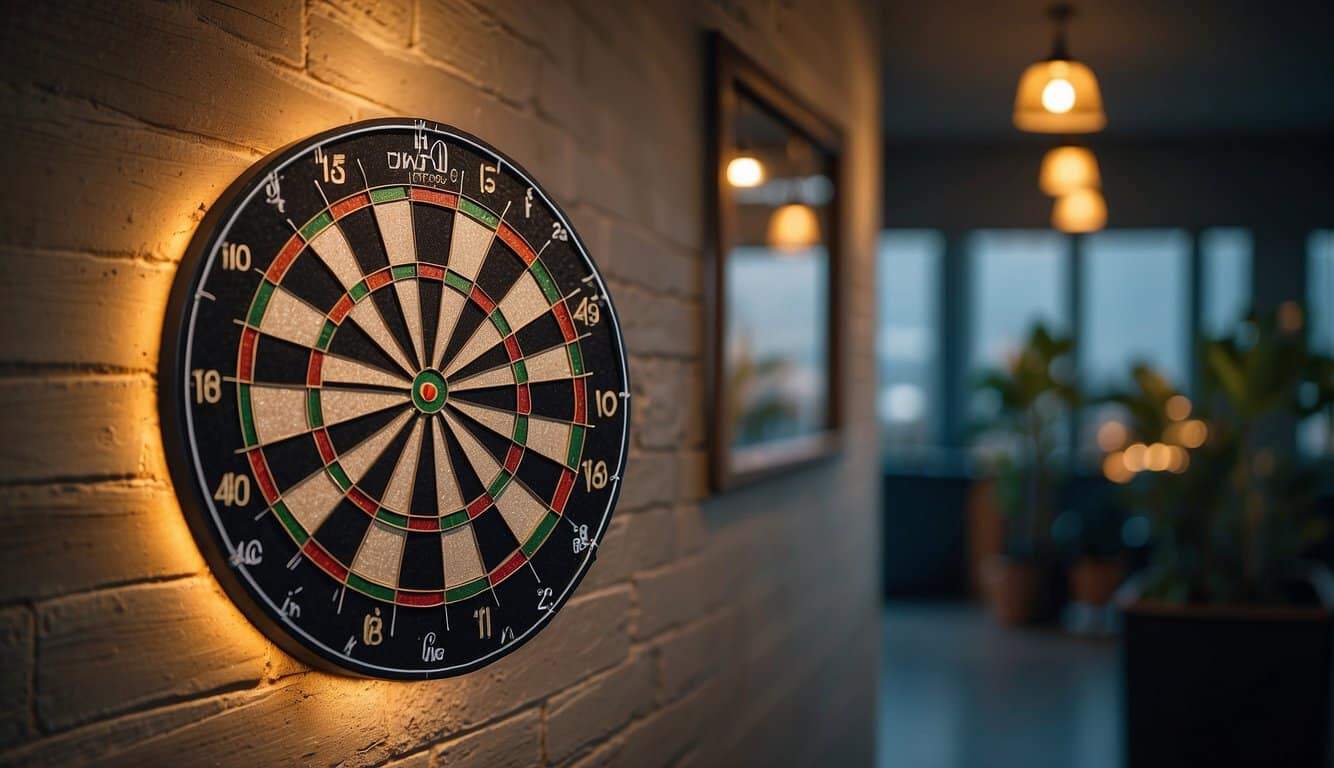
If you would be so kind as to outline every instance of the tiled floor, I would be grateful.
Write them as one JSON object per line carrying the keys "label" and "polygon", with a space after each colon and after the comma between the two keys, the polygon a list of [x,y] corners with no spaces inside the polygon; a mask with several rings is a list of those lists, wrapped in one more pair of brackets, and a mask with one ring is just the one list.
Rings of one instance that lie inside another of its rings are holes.
{"label": "tiled floor", "polygon": [[1009,630],[1000,628],[976,607],[957,604],[892,603],[886,607],[878,734],[879,768],[1114,768],[1120,765],[1120,715],[1116,641],[1075,638],[1052,630]]}

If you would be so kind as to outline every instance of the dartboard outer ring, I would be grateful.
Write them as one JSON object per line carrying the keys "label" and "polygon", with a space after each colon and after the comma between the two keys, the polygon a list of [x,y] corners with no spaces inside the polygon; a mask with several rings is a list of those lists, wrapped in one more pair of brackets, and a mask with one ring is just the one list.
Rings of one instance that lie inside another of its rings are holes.
{"label": "dartboard outer ring", "polygon": [[[408,117],[390,117],[351,123],[294,141],[251,165],[224,190],[202,219],[180,263],[165,312],[158,367],[158,406],[166,463],[188,526],[216,580],[245,617],[288,654],[312,667],[337,674],[357,677],[405,680],[430,680],[464,675],[498,661],[526,644],[542,631],[573,596],[595,559],[618,502],[628,453],[631,416],[629,365],[618,318],[604,279],[565,211],[522,165],[486,141],[448,124]],[[569,232],[570,244],[605,295],[605,317],[619,353],[620,376],[626,396],[622,397],[622,435],[608,501],[584,558],[547,613],[509,643],[468,662],[430,670],[417,670],[360,664],[341,655],[317,640],[304,643],[261,588],[233,567],[222,524],[197,457],[190,448],[192,437],[189,384],[189,350],[198,292],[225,232],[257,190],[262,179],[271,171],[287,165],[319,145],[357,134],[387,129],[413,129],[425,126],[503,161],[516,176],[527,182]]]}

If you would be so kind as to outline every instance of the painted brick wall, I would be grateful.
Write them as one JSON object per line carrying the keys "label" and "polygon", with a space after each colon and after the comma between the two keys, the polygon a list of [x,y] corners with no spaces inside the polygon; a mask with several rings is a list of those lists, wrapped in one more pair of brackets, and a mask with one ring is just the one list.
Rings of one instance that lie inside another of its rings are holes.
{"label": "painted brick wall", "polygon": [[[871,762],[876,656],[877,490],[872,424],[853,421],[841,459],[721,498],[705,498],[700,354],[703,200],[704,30],[718,27],[848,127],[852,260],[842,313],[850,350],[843,400],[851,414],[872,413],[873,243],[879,204],[877,17],[861,4],[811,0],[622,3],[500,0],[194,0],[187,2],[5,3],[0,159],[9,181],[0,204],[0,435],[0,764],[437,765],[857,765]],[[516,155],[563,202],[611,283],[625,327],[636,397],[633,445],[622,500],[600,558],[577,596],[540,637],[494,666],[461,679],[411,684],[352,680],[309,671],[251,629],[216,587],[183,523],[164,467],[155,404],[158,333],[175,267],[202,214],[227,182],[274,147],[344,121],[407,113],[456,124]]]}

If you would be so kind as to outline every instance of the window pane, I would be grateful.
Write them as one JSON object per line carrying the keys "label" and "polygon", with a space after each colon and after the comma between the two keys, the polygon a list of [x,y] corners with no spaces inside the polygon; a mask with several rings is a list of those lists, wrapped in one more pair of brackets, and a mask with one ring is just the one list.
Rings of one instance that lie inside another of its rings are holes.
{"label": "window pane", "polygon": [[1251,304],[1251,271],[1253,246],[1250,231],[1243,229],[1209,229],[1201,234],[1202,301],[1201,331],[1206,337],[1217,338],[1230,335],[1239,321],[1243,319]]}
{"label": "window pane", "polygon": [[878,287],[879,325],[877,337],[877,356],[880,385],[878,409],[885,452],[890,457],[919,456],[940,440],[938,414],[941,406],[938,379],[939,358],[940,285],[945,239],[934,230],[890,230],[882,233],[878,258]]}
{"label": "window pane", "polygon": [[1052,231],[1016,230],[982,230],[972,234],[967,242],[973,302],[971,308],[969,369],[973,371],[1000,366],[1020,347],[1035,323],[1044,321],[1054,333],[1068,333],[1067,293],[1069,242],[1065,236]]}
{"label": "window pane", "polygon": [[[1320,230],[1312,233],[1308,241],[1307,262],[1307,304],[1309,340],[1313,351],[1327,355],[1334,354],[1334,230]],[[1321,413],[1307,418],[1299,427],[1299,444],[1302,454],[1309,457],[1317,457],[1334,453],[1334,436],[1331,432],[1331,413]]]}
{"label": "window pane", "polygon": [[1144,230],[1136,231],[1105,231],[1086,238],[1082,262],[1081,297],[1083,304],[1083,333],[1079,348],[1081,376],[1086,393],[1099,394],[1130,385],[1132,365],[1146,362],[1180,388],[1187,385],[1189,366],[1188,234],[1178,230]]}

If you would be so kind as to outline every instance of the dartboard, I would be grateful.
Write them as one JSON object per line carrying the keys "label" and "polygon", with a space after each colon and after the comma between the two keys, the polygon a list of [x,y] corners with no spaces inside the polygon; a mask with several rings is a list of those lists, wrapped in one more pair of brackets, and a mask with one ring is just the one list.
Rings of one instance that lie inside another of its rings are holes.
{"label": "dartboard", "polygon": [[161,373],[163,432],[174,482],[195,536],[226,591],[252,621],[289,652],[326,669],[387,678],[432,678],[465,673],[496,660],[538,634],[570,596],[595,556],[616,502],[629,434],[629,388],[623,346],[607,287],[566,216],[522,168],[483,141],[445,125],[407,118],[357,123],[297,142],[260,161],[232,185],[206,215],[180,269],[164,328]]}

